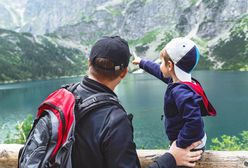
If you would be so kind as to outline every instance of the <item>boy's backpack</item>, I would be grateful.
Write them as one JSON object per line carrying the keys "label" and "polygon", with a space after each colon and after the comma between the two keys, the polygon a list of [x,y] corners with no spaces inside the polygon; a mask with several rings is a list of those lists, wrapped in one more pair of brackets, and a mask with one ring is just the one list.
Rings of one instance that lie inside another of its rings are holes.
{"label": "boy's backpack", "polygon": [[28,136],[26,143],[23,148],[19,151],[18,162],[18,168],[51,168],[49,167],[58,168],[72,168],[71,157],[71,153],[73,144],[75,140],[74,135],[76,122],[84,117],[89,112],[96,108],[111,104],[117,105],[124,110],[122,106],[119,103],[118,98],[111,94],[105,93],[100,93],[94,94],[84,100],[80,100],[80,97],[73,93],[76,88],[79,84],[78,82],[77,84],[67,85],[57,90],[48,96],[43,103],[39,106],[38,110],[37,115],[32,128]]}
{"label": "boy's backpack", "polygon": [[216,115],[216,111],[215,109],[210,102],[207,97],[200,83],[195,79],[193,79],[194,83],[192,82],[181,82],[187,85],[194,91],[202,97],[202,104],[201,106],[203,107],[201,111],[201,115],[204,116],[214,116]]}

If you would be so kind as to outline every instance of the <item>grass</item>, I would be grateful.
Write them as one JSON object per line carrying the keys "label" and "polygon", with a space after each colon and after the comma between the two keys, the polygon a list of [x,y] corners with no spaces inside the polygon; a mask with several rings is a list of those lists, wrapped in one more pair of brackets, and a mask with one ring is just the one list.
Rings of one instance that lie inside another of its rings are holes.
{"label": "grass", "polygon": [[146,33],[142,38],[140,38],[133,40],[129,40],[129,45],[132,46],[141,45],[145,45],[150,43],[156,40],[156,38],[159,33],[160,29],[155,29],[151,31]]}

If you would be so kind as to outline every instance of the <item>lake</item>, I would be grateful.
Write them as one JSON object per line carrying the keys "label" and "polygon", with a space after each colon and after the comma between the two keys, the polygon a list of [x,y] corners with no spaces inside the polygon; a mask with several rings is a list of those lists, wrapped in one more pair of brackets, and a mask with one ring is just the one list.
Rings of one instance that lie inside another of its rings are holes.
{"label": "lake", "polygon": [[[206,131],[208,136],[208,147],[211,143],[211,139],[225,134],[230,135],[237,135],[244,130],[248,130],[248,72],[230,72],[208,71],[196,71],[192,75],[199,80],[205,90],[207,95],[217,110],[217,117],[204,117]],[[133,114],[134,116],[133,122],[134,128],[135,141],[138,148],[159,148],[168,146],[168,141],[163,128],[163,121],[161,121],[161,116],[163,113],[163,96],[166,89],[167,85],[148,74],[129,74],[115,90],[127,112]],[[13,129],[16,122],[21,121],[29,114],[35,116],[37,107],[45,98],[50,93],[63,84],[74,82],[81,80],[81,77],[76,77],[72,78],[36,81],[10,84],[1,84],[0,87],[0,116],[1,114],[0,121],[0,142],[2,142],[8,131],[8,130]]]}

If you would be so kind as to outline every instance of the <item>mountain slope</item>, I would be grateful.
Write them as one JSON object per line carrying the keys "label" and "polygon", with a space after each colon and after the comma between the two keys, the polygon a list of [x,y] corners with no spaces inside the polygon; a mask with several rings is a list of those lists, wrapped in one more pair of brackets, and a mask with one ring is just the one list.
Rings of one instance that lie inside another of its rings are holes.
{"label": "mountain slope", "polygon": [[[247,48],[248,42],[247,34],[248,0],[242,0],[152,0],[66,0],[62,1],[58,0],[15,0],[11,1],[5,0],[0,0],[0,21],[1,25],[13,30],[17,30],[21,32],[29,32],[33,34],[45,34],[45,36],[37,36],[25,33],[21,33],[7,32],[12,35],[6,36],[1,32],[0,55],[0,63],[3,70],[14,64],[8,75],[4,70],[1,80],[5,79],[10,80],[15,79],[30,78],[34,79],[49,76],[56,76],[73,75],[77,75],[83,65],[81,63],[75,70],[73,66],[71,73],[64,71],[58,64],[69,66],[68,62],[79,62],[72,59],[69,55],[73,57],[83,59],[83,51],[91,47],[92,44],[103,35],[120,35],[129,41],[130,46],[132,50],[142,57],[154,60],[158,59],[160,51],[168,41],[175,37],[182,36],[187,36],[197,43],[200,49],[201,54],[201,58],[197,67],[199,69],[248,70]],[[78,45],[71,47],[61,46],[61,42],[68,44],[74,43]],[[131,72],[137,67],[130,65]],[[36,50],[34,51],[25,46],[31,46]],[[54,64],[47,61],[55,59]],[[57,67],[48,71],[48,67],[53,67]],[[40,71],[38,66],[43,66]],[[40,65],[42,61],[46,65]],[[36,69],[34,75],[32,69]]]}
{"label": "mountain slope", "polygon": [[42,79],[52,77],[56,77],[76,75],[81,75],[85,71],[86,67],[86,60],[83,53],[77,48],[73,47],[69,47],[69,45],[62,40],[56,38],[41,36],[35,36],[29,33],[18,33],[8,30],[0,29],[0,69],[1,73],[0,78],[0,82],[6,81],[17,80],[38,79]]}
{"label": "mountain slope", "polygon": [[[132,48],[139,56],[151,59],[157,59],[160,51],[171,38],[181,36],[186,36],[193,39],[197,43],[201,50],[202,57],[199,63],[198,69],[220,69],[243,70],[248,63],[248,58],[241,63],[238,61],[231,61],[228,57],[229,51],[216,52],[223,38],[226,41],[234,41],[236,34],[231,32],[236,31],[236,27],[241,20],[246,20],[248,13],[248,1],[244,0],[237,1],[233,0],[202,0],[194,1],[190,0],[182,1],[178,1],[170,0],[166,1],[158,0],[134,0],[124,1],[119,0],[116,4],[105,2],[105,5],[98,6],[90,16],[85,14],[80,23],[69,25],[58,28],[54,33],[62,38],[78,41],[85,45],[90,45],[97,39],[103,35],[108,35],[119,34],[130,42]],[[240,44],[247,45],[247,38],[240,38]],[[238,57],[245,54],[244,50],[239,50],[237,56]],[[223,47],[230,47],[226,42]],[[247,25],[248,23],[244,21],[243,25]],[[240,31],[247,33],[245,29]],[[229,64],[234,64],[231,66],[226,66]]]}
{"label": "mountain slope", "polygon": [[237,21],[235,25],[231,30],[227,38],[221,38],[221,39],[217,41],[217,44],[210,48],[210,50],[213,56],[222,62],[221,68],[225,70],[232,70],[234,69],[244,71],[248,71],[248,16],[245,17]]}

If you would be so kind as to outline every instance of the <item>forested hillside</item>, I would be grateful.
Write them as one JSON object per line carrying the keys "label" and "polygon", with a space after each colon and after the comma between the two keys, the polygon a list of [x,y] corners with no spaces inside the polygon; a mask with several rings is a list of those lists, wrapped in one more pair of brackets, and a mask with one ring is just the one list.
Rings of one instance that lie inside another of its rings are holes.
{"label": "forested hillside", "polygon": [[69,47],[68,43],[63,44],[63,40],[54,37],[40,36],[35,36],[29,33],[17,33],[12,31],[0,29],[0,73],[0,82],[7,81],[17,80],[38,79],[43,79],[53,77],[79,75],[85,72],[86,66],[86,59],[82,52],[79,48],[75,48]]}

